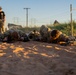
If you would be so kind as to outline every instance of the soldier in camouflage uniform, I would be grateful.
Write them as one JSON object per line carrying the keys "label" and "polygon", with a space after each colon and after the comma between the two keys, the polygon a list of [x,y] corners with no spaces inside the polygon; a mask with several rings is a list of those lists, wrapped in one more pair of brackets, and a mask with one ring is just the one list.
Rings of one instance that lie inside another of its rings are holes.
{"label": "soldier in camouflage uniform", "polygon": [[64,45],[68,44],[69,40],[69,37],[62,33],[61,31],[57,30],[53,30],[51,31],[50,42],[53,43],[60,44],[64,44]]}
{"label": "soldier in camouflage uniform", "polygon": [[38,31],[34,30],[30,32],[28,36],[29,38],[29,40],[38,41],[42,40],[41,39],[40,34]]}
{"label": "soldier in camouflage uniform", "polygon": [[23,42],[29,41],[27,35],[23,32],[20,30],[16,30],[12,29],[7,31],[2,35],[4,36],[3,41],[4,42],[10,42],[8,43],[12,42],[19,41],[25,41]]}
{"label": "soldier in camouflage uniform", "polygon": [[4,33],[4,28],[5,18],[5,14],[3,10],[2,12],[2,7],[0,7],[0,33]]}
{"label": "soldier in camouflage uniform", "polygon": [[50,35],[51,29],[47,27],[44,25],[43,24],[40,28],[40,32],[41,36],[42,39],[40,39],[44,42],[49,42],[50,38]]}
{"label": "soldier in camouflage uniform", "polygon": [[50,43],[63,44],[64,41],[64,44],[68,44],[69,39],[70,38],[61,32],[62,31],[57,30],[53,29],[55,30],[52,30],[44,25],[43,24],[40,28],[40,32],[42,40],[42,41]]}

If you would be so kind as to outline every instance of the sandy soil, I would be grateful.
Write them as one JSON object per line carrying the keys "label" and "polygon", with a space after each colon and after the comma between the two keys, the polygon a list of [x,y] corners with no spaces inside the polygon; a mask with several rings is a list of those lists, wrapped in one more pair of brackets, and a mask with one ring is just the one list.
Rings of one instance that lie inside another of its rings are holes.
{"label": "sandy soil", "polygon": [[44,43],[32,41],[28,41],[30,42],[23,42],[7,43],[1,43],[0,41],[0,75],[76,75],[76,47],[74,46],[61,46],[56,44]]}

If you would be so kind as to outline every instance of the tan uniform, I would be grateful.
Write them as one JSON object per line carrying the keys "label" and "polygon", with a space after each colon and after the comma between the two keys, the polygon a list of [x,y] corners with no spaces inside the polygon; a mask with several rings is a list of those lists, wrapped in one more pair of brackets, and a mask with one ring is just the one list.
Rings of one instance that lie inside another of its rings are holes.
{"label": "tan uniform", "polygon": [[4,33],[4,25],[5,19],[5,15],[4,10],[3,12],[1,6],[0,9],[0,33]]}
{"label": "tan uniform", "polygon": [[0,33],[3,33],[4,31],[4,23],[1,19],[0,21]]}

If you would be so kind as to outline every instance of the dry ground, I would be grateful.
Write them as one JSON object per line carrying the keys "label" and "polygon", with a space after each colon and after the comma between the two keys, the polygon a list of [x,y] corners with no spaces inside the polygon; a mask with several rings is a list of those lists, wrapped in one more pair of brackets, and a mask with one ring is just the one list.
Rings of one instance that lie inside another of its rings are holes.
{"label": "dry ground", "polygon": [[74,46],[61,46],[56,44],[44,43],[32,41],[28,41],[30,42],[23,42],[7,43],[1,43],[0,41],[0,75],[76,75],[76,47]]}

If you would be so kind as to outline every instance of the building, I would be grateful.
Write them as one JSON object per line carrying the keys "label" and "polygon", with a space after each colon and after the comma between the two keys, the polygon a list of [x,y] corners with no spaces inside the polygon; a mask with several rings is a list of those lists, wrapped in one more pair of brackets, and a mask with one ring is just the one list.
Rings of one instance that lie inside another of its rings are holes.
{"label": "building", "polygon": [[19,29],[23,27],[21,25],[17,25],[10,23],[8,23],[8,29]]}
{"label": "building", "polygon": [[60,24],[56,19],[53,24],[55,26],[59,25]]}

